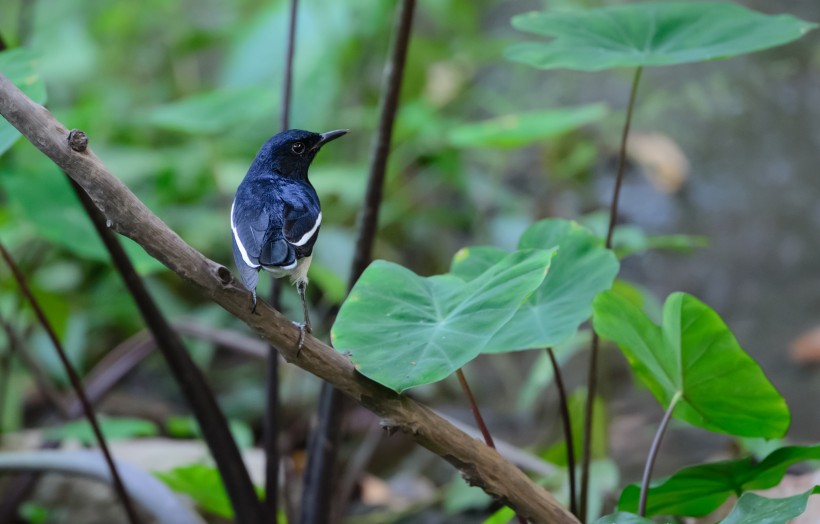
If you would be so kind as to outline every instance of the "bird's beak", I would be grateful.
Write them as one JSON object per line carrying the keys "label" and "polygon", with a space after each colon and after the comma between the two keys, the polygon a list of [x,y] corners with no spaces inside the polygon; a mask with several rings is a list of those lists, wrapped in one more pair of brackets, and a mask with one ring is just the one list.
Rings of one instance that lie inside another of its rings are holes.
{"label": "bird's beak", "polygon": [[317,150],[327,143],[336,139],[346,134],[349,131],[346,129],[342,129],[338,130],[335,130],[323,133],[320,135],[321,137],[320,141],[313,147],[313,150]]}

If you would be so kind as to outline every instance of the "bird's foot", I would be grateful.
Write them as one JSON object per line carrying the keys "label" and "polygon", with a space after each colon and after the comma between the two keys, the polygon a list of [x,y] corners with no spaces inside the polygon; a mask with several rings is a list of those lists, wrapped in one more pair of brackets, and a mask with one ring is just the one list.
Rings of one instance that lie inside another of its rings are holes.
{"label": "bird's foot", "polygon": [[256,314],[257,300],[257,295],[255,290],[253,290],[252,293],[252,303],[251,312],[252,314]]}
{"label": "bird's foot", "polygon": [[306,333],[313,333],[310,324],[304,323],[294,322],[292,323],[300,329],[300,333],[297,345],[296,356],[298,359],[302,348],[304,344]]}

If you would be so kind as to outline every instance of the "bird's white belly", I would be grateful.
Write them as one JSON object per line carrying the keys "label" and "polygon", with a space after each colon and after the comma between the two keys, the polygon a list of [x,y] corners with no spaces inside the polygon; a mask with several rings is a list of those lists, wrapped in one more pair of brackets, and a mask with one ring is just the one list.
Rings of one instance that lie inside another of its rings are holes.
{"label": "bird's white belly", "polygon": [[301,282],[307,283],[308,279],[307,275],[312,259],[312,255],[298,260],[295,267],[291,269],[284,269],[276,267],[267,267],[263,266],[264,269],[272,274],[276,278],[290,277],[292,285]]}

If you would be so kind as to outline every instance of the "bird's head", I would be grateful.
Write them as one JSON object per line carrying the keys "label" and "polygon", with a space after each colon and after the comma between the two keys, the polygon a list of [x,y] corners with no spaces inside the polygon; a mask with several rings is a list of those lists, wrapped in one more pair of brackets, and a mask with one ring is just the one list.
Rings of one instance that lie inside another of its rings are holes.
{"label": "bird's head", "polygon": [[323,133],[317,133],[295,129],[291,129],[276,134],[265,143],[257,154],[251,169],[263,173],[275,172],[288,178],[303,180],[307,178],[308,169],[320,148],[327,143],[346,134],[348,130],[336,130]]}

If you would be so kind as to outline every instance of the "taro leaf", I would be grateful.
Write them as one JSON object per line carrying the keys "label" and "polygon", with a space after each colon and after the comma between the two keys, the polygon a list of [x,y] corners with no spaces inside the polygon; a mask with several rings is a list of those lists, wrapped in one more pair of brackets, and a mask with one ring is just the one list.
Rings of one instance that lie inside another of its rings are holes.
{"label": "taro leaf", "polygon": [[592,524],[655,524],[653,521],[632,513],[616,512],[617,513],[601,517]]}
{"label": "taro leaf", "polygon": [[638,307],[612,291],[600,294],[594,301],[594,326],[599,335],[618,344],[638,377],[652,392],[665,409],[676,394],[683,395],[673,414],[678,418],[705,429],[741,436],[773,438],[782,437],[788,428],[790,417],[785,401],[770,383],[757,363],[742,350],[734,336],[716,312],[690,295],[677,292],[669,296],[664,305],[662,326],[655,325]]}
{"label": "taro leaf", "polygon": [[[777,450],[768,455],[763,461],[757,462],[749,457],[741,459],[704,464],[684,468],[665,480],[655,484],[648,493],[647,515],[670,514],[698,517],[709,514],[725,502],[728,497],[750,490],[768,489],[779,484],[789,467],[803,461],[820,459],[820,446],[789,446]],[[631,484],[622,492],[617,509],[624,511],[637,511],[640,489],[637,484]]]}
{"label": "taro leaf", "polygon": [[398,392],[445,378],[487,349],[497,331],[503,327],[535,289],[543,282],[555,250],[525,250],[506,255],[469,283],[451,274],[423,278],[396,264],[377,260],[365,270],[341,308],[331,333],[334,347],[341,352],[348,352],[359,371],[366,376]]}
{"label": "taro leaf", "polygon": [[[543,249],[559,247],[547,277],[542,285],[516,313],[514,317],[497,332],[492,341],[485,349],[484,353],[496,353],[553,346],[566,341],[574,335],[579,325],[588,319],[591,314],[592,299],[599,293],[609,288],[619,269],[619,265],[613,254],[603,247],[603,241],[575,222],[558,219],[545,219],[534,224],[525,231],[519,242],[519,249]],[[506,255],[505,251],[490,247],[476,247],[462,250],[456,255],[451,266],[452,273],[469,281]]]}
{"label": "taro leaf", "polygon": [[[35,102],[42,104],[46,101],[46,90],[42,78],[37,70],[37,54],[27,49],[19,48],[0,52],[0,72],[5,76]],[[19,132],[7,121],[0,117],[0,155],[10,148],[20,136]]]}
{"label": "taro leaf", "polygon": [[505,54],[508,59],[543,69],[561,68],[590,71],[621,67],[658,66],[721,59],[778,46],[797,39],[817,25],[788,15],[765,15],[734,4],[717,2],[658,2],[612,6],[595,9],[527,13],[513,18],[512,25],[517,29],[553,38],[549,41],[521,43],[508,48]]}
{"label": "taro leaf", "polygon": [[805,512],[809,496],[820,493],[820,485],[815,487],[803,493],[785,498],[766,498],[753,493],[747,493],[742,496],[730,514],[720,524],[785,524]]}
{"label": "taro leaf", "polygon": [[608,113],[605,104],[591,104],[583,106],[557,109],[532,113],[504,116],[475,123],[462,125],[451,129],[448,135],[449,142],[456,147],[484,147],[513,148],[526,146],[544,139],[566,133],[589,123],[601,120]]}

